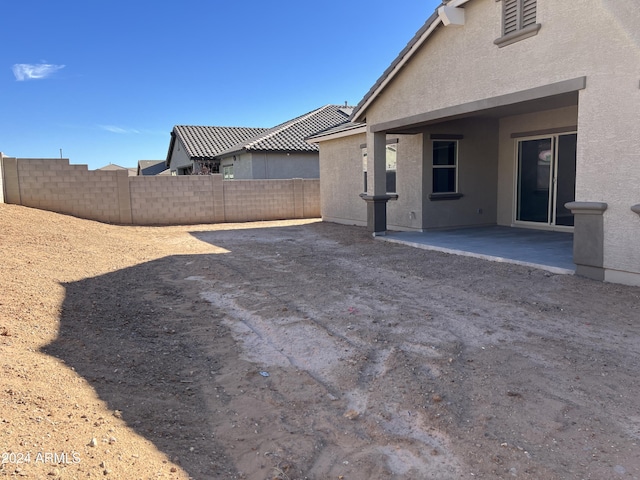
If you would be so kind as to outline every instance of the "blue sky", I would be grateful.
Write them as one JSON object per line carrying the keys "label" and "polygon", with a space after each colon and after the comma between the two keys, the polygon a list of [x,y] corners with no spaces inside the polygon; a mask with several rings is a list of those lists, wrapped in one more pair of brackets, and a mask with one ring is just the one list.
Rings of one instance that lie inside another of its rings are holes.
{"label": "blue sky", "polygon": [[173,124],[270,127],[326,104],[357,103],[441,2],[437,0],[326,0],[320,4],[288,0],[278,2],[193,0],[177,2],[141,0],[19,0],[3,5],[2,42],[0,49],[0,151],[15,157],[60,157],[60,152],[74,164],[88,164],[91,170],[112,163],[133,168],[139,159],[165,159]]}

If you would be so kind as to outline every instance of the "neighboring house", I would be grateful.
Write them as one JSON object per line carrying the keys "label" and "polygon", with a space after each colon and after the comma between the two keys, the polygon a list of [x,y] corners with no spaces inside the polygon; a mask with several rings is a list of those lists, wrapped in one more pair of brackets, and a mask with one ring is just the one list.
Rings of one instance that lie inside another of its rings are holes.
{"label": "neighboring house", "polygon": [[222,173],[225,179],[264,179],[319,178],[318,145],[304,141],[309,136],[347,122],[354,108],[348,106],[326,105],[270,129],[232,127],[174,126],[166,164],[175,174],[210,173]]}
{"label": "neighboring house", "polygon": [[166,165],[173,175],[184,175],[218,173],[220,162],[218,155],[232,147],[267,130],[262,128],[201,126],[189,126],[181,125],[174,127],[171,133],[171,139],[166,161]]}
{"label": "neighboring house", "polygon": [[[349,123],[309,139],[320,144],[321,201],[324,220],[368,226],[377,235],[388,229],[412,230],[481,225],[504,225],[574,232],[574,258],[578,274],[608,281],[640,285],[640,44],[640,17],[637,0],[585,0],[580,2],[537,0],[449,0],[439,7],[359,103]],[[366,188],[362,172],[368,172]],[[396,184],[388,188],[391,176]]]}
{"label": "neighboring house", "polygon": [[298,178],[319,178],[319,166],[318,145],[306,141],[307,137],[347,122],[354,107],[333,105],[326,105],[270,129],[240,143],[219,154],[221,171],[225,179],[275,179]]}
{"label": "neighboring house", "polygon": [[165,160],[138,160],[137,176],[145,176],[166,175],[170,175],[170,170],[167,168]]}
{"label": "neighboring house", "polygon": [[124,167],[114,164],[111,163],[103,167],[96,169],[99,170],[107,171],[122,170],[127,170],[128,172],[128,176],[136,176],[137,174],[137,169],[135,168],[128,168]]}

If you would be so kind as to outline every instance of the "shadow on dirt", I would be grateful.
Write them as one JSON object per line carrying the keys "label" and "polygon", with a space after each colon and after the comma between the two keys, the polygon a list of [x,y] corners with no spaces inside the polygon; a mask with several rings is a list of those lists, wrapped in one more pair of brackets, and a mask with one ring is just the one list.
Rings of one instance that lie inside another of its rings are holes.
{"label": "shadow on dirt", "polygon": [[112,411],[121,411],[122,419],[139,434],[149,440],[194,478],[231,478],[235,473],[233,464],[216,441],[206,413],[205,399],[215,396],[215,373],[229,358],[216,354],[216,348],[202,350],[202,338],[212,345],[230,341],[225,328],[218,324],[215,311],[197,307],[202,301],[196,291],[178,287],[178,281],[184,286],[186,277],[208,269],[208,263],[214,255],[188,255],[167,257],[104,275],[67,284],[58,338],[42,351],[60,359],[87,380]]}
{"label": "shadow on dirt", "polygon": [[[581,477],[610,478],[616,465],[629,471],[637,467],[636,382],[638,363],[637,290],[518,266],[415,250],[374,240],[366,231],[316,223],[306,226],[191,233],[195,238],[225,249],[228,253],[171,256],[107,274],[67,284],[58,338],[43,351],[62,360],[87,380],[112,411],[119,410],[127,424],[195,478],[265,478],[270,468],[281,467],[281,478],[460,478],[473,467],[485,478],[510,478],[514,467],[525,478],[570,478]],[[603,452],[599,465],[578,468],[587,446],[596,441],[605,446],[617,442],[616,451]],[[269,367],[267,378],[260,375],[262,363]],[[243,347],[259,359],[243,355]],[[211,303],[201,293],[211,294]]]}

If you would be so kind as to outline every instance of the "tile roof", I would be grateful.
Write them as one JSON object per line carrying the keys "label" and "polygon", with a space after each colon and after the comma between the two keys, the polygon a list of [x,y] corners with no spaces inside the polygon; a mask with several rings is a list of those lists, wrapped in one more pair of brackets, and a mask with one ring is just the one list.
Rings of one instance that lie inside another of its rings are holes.
{"label": "tile roof", "polygon": [[366,127],[366,123],[362,122],[354,122],[348,121],[339,125],[317,133],[307,138],[307,141],[316,141],[323,138],[341,134],[349,132],[354,132],[362,128],[362,127]]}
{"label": "tile roof", "polygon": [[178,125],[174,127],[173,132],[181,141],[189,157],[194,158],[212,158],[235,145],[268,130],[264,128],[236,127],[194,126]]}
{"label": "tile roof", "polygon": [[311,152],[318,151],[318,145],[307,143],[305,139],[320,132],[347,122],[353,110],[352,106],[326,105],[274,127],[251,138],[241,142],[220,153],[221,156],[228,155],[241,151],[306,151]]}

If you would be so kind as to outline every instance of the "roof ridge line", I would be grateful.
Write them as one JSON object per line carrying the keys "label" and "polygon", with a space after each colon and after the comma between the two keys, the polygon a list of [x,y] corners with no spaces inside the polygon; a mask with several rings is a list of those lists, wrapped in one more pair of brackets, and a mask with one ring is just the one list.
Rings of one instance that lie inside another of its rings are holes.
{"label": "roof ridge line", "polygon": [[179,124],[174,126],[174,128],[180,127],[199,128],[208,128],[231,129],[256,129],[269,130],[269,127],[258,127],[238,126],[234,126],[212,125],[195,125]]}
{"label": "roof ridge line", "polygon": [[272,137],[281,132],[293,124],[303,121],[307,119],[318,112],[326,108],[331,105],[325,105],[307,113],[276,126],[272,127],[271,131],[267,135],[260,137],[261,136],[254,137],[253,141],[250,142],[244,145],[244,148],[248,149],[250,146],[254,145],[259,141],[263,141],[267,139]]}

